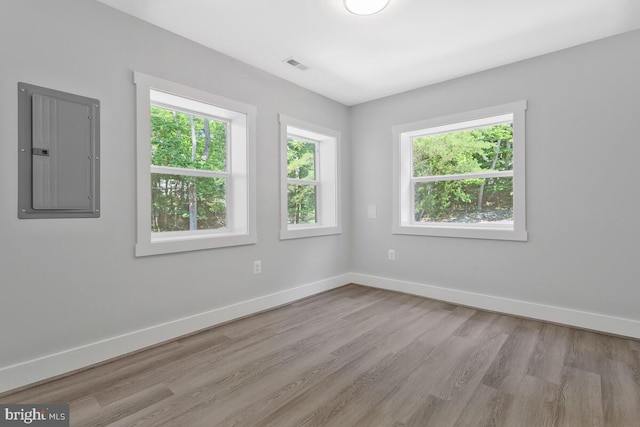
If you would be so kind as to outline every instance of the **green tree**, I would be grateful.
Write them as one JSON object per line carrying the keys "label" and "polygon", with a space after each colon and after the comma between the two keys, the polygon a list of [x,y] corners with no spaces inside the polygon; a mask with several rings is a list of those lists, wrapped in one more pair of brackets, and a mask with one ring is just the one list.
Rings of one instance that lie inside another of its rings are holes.
{"label": "green tree", "polygon": [[[311,142],[296,140],[289,137],[287,147],[287,176],[292,179],[312,181],[316,179],[316,144]],[[317,222],[316,213],[316,186],[311,184],[290,184],[288,187],[288,222],[291,224],[298,224],[313,223]]]}
{"label": "green tree", "polygon": [[[488,171],[512,170],[513,158],[512,148],[513,140],[511,124],[504,124],[482,128],[424,136],[413,139],[413,168],[415,177],[461,174]],[[508,178],[477,178],[460,180],[446,180],[416,184],[415,195],[415,220],[420,221],[447,221],[468,213],[491,209],[510,209],[512,204],[512,180]]]}
{"label": "green tree", "polygon": [[[226,123],[164,108],[151,106],[151,145],[152,165],[215,171],[226,171],[227,148]],[[183,175],[152,173],[152,231],[156,232],[219,228],[226,226],[226,185],[224,178],[202,177],[195,177]]]}

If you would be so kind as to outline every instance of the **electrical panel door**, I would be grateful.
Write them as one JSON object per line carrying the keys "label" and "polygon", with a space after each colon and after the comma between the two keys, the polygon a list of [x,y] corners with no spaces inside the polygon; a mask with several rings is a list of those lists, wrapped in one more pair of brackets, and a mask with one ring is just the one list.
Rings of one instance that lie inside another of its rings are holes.
{"label": "electrical panel door", "polygon": [[19,207],[18,214],[19,218],[99,217],[99,100],[79,96],[26,84],[19,82]]}

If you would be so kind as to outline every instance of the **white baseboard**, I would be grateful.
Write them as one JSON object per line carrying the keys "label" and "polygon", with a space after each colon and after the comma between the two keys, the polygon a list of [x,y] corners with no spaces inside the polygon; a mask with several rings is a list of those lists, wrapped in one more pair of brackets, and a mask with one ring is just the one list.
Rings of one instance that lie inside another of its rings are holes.
{"label": "white baseboard", "polygon": [[86,367],[213,326],[285,304],[351,283],[410,294],[491,311],[509,314],[628,337],[640,339],[640,321],[511,299],[392,279],[355,273],[349,273],[242,302],[125,334],[9,366],[0,368],[0,393],[51,378]]}
{"label": "white baseboard", "polygon": [[242,317],[266,310],[351,283],[351,274],[339,276],[300,286],[224,307],[110,338],[35,359],[0,368],[0,393],[21,387],[83,368],[191,333]]}
{"label": "white baseboard", "polygon": [[356,284],[411,294],[461,305],[545,321],[560,324],[633,338],[640,339],[640,321],[559,307],[458,290],[392,279],[362,274],[351,273],[351,282]]}

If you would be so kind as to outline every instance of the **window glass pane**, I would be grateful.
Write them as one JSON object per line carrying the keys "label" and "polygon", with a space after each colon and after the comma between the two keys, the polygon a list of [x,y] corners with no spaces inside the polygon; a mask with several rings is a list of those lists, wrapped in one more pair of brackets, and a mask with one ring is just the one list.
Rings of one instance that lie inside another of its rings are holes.
{"label": "window glass pane", "polygon": [[502,124],[469,130],[456,131],[413,138],[412,143],[413,153],[413,177],[470,173],[488,170],[504,171],[513,169],[513,133],[512,124]]}
{"label": "window glass pane", "polygon": [[219,171],[226,171],[227,145],[227,123],[195,115],[152,106],[151,111],[151,125],[152,165]]}
{"label": "window glass pane", "polygon": [[287,173],[289,178],[311,180],[315,180],[316,154],[316,144],[311,142],[296,140],[289,137],[287,145]]}
{"label": "window glass pane", "polygon": [[316,209],[316,185],[290,185],[288,187],[288,224],[313,224],[317,222]]}
{"label": "window glass pane", "polygon": [[415,221],[422,222],[479,223],[513,224],[513,177],[501,177],[450,181],[441,181],[415,184]]}
{"label": "window glass pane", "polygon": [[185,231],[222,228],[226,226],[226,178],[209,178],[151,173],[152,198],[151,227],[153,232]]}

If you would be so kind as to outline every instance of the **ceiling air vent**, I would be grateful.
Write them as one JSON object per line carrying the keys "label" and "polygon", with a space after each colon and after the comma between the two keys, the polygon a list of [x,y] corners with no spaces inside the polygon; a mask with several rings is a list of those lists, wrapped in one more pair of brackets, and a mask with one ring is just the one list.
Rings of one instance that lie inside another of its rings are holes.
{"label": "ceiling air vent", "polygon": [[294,67],[295,67],[303,71],[308,69],[308,67],[296,60],[291,57],[284,60],[283,61]]}

